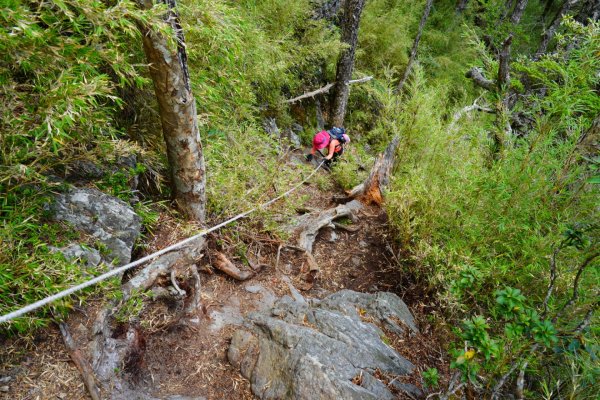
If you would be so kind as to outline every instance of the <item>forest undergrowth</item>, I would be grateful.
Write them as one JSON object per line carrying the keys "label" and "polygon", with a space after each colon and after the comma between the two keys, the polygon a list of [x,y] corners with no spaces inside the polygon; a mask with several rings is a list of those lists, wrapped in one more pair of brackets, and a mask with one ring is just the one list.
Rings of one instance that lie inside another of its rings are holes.
{"label": "forest undergrowth", "polygon": [[[402,139],[384,206],[404,258],[396,267],[419,282],[426,293],[434,293],[441,312],[431,316],[433,323],[453,325],[453,337],[447,349],[466,389],[490,396],[517,385],[517,376],[537,377],[521,388],[523,398],[595,398],[598,390],[598,292],[600,251],[598,206],[600,119],[600,26],[582,16],[593,2],[581,1],[562,21],[546,52],[538,53],[541,41],[564,2],[529,0],[518,24],[510,22],[515,2],[471,2],[459,13],[454,1],[435,1],[408,84],[398,93],[397,84],[406,66],[425,1],[368,0],[362,15],[354,77],[373,76],[373,82],[352,86],[345,123],[353,142],[330,176],[346,190],[363,180],[377,153],[398,133]],[[168,168],[156,104],[137,25],[161,17],[164,5],[142,12],[133,1],[43,0],[36,3],[8,0],[0,13],[0,115],[0,220],[0,310],[2,314],[90,278],[88,272],[51,250],[72,240],[71,227],[50,222],[46,210],[52,194],[67,189],[74,166],[83,162],[104,166],[101,175],[83,182],[129,202],[142,218],[145,233],[154,230],[160,213],[171,213],[189,233],[198,231],[171,207]],[[325,1],[243,0],[184,0],[178,7],[187,42],[192,89],[197,101],[199,127],[207,166],[207,221],[212,224],[255,206],[287,188],[307,167],[288,163],[291,132],[307,146],[318,127],[317,106],[327,115],[330,99],[326,94],[291,105],[283,101],[334,81],[340,45],[339,17],[315,18],[315,9]],[[5,335],[30,335],[89,296],[118,286],[110,283],[3,326]],[[298,195],[242,222],[260,232],[284,239],[281,222],[309,199]],[[483,89],[464,75],[473,66],[493,83]],[[509,79],[501,81],[502,52],[510,34]],[[278,133],[265,131],[266,119],[276,121]],[[321,176],[316,184],[325,192],[333,186]],[[135,166],[122,166],[121,159],[135,154]],[[140,180],[136,192],[129,189],[132,180]],[[433,386],[436,371],[428,371]]]}

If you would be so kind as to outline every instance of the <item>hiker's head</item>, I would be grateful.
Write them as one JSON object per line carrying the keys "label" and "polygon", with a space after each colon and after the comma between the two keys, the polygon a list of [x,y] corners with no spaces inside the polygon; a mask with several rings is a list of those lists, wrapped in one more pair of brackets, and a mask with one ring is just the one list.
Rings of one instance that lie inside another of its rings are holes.
{"label": "hiker's head", "polygon": [[326,131],[322,131],[315,135],[313,139],[313,148],[317,150],[320,150],[326,147],[329,143],[329,136]]}

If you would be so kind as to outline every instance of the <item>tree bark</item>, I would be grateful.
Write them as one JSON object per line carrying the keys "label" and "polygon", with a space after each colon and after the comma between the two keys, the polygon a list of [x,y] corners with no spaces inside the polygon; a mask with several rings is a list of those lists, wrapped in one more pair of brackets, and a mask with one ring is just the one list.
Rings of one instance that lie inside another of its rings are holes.
{"label": "tree bark", "polygon": [[537,55],[540,56],[545,53],[546,53],[549,43],[554,36],[559,27],[561,22],[564,15],[569,12],[571,8],[579,2],[579,0],[566,0],[563,4],[553,20],[549,26],[544,32],[542,36],[542,40],[539,47],[538,46]]}
{"label": "tree bark", "polygon": [[336,79],[333,90],[332,115],[331,121],[333,126],[343,126],[349,93],[349,89],[348,82],[350,81],[353,71],[360,19],[365,2],[365,0],[346,0],[342,26],[342,42],[348,45],[342,52],[337,64]]}
{"label": "tree bark", "polygon": [[[191,219],[203,223],[205,219],[205,167],[198,126],[195,100],[191,90],[184,36],[175,7],[175,0],[164,0],[169,9],[164,21],[171,26],[176,35],[177,49],[172,49],[166,37],[146,25],[140,25],[143,41],[144,52],[150,65],[149,69],[154,85],[168,157],[173,195],[178,207]],[[151,8],[153,4],[151,0],[140,0],[141,7]]]}
{"label": "tree bark", "polygon": [[588,0],[583,7],[581,11],[577,16],[577,21],[583,24],[587,24],[588,19],[594,21],[598,21],[600,14],[600,1],[596,0]]}
{"label": "tree bark", "polygon": [[459,0],[456,6],[456,10],[455,8],[456,13],[460,14],[461,13],[465,10],[468,4],[468,0]]}
{"label": "tree bark", "polygon": [[518,0],[512,13],[510,20],[513,25],[517,25],[520,21],[528,2],[528,0]]}
{"label": "tree bark", "polygon": [[396,92],[400,93],[409,75],[414,61],[416,57],[418,47],[422,34],[425,24],[432,8],[433,0],[427,0],[419,25],[417,34],[413,43],[409,60],[403,76],[398,86]]}
{"label": "tree bark", "polygon": [[390,175],[395,161],[396,151],[400,142],[400,137],[396,135],[387,147],[384,153],[380,154],[376,160],[370,172],[369,176],[365,181],[348,192],[349,197],[359,197],[364,203],[373,203],[381,205],[383,201],[383,189],[389,182]]}
{"label": "tree bark", "polygon": [[513,36],[511,33],[503,42],[501,51],[499,57],[499,63],[498,76],[497,83],[500,90],[504,86],[508,86],[510,83],[510,47],[512,42]]}
{"label": "tree bark", "polygon": [[491,91],[496,88],[496,82],[493,80],[487,79],[483,74],[482,70],[477,67],[472,67],[465,75],[466,77],[472,79],[474,83],[483,88]]}

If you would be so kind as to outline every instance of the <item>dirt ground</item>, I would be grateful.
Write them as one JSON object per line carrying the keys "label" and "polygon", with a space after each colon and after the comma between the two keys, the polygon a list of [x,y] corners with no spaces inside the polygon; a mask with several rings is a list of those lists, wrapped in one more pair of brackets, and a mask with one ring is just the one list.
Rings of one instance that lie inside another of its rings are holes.
{"label": "dirt ground", "polygon": [[[295,250],[272,238],[256,235],[247,248],[265,267],[257,275],[245,282],[239,282],[211,268],[210,250],[199,265],[201,271],[203,311],[199,313],[196,323],[181,323],[178,316],[184,302],[157,300],[147,300],[140,316],[131,322],[137,325],[143,337],[143,351],[120,372],[129,382],[160,399],[171,395],[202,396],[208,399],[254,399],[248,382],[227,361],[226,352],[233,332],[246,313],[262,307],[269,307],[276,298],[290,293],[289,284],[293,284],[306,298],[319,298],[345,288],[364,292],[391,291],[403,298],[418,321],[420,334],[399,338],[390,332],[391,345],[418,367],[413,375],[401,380],[422,387],[420,372],[430,367],[438,368],[442,385],[449,380],[449,363],[444,346],[445,331],[434,330],[427,318],[434,308],[426,297],[420,296],[407,273],[388,227],[386,213],[378,206],[367,206],[358,214],[358,220],[350,225],[359,228],[354,232],[324,227],[319,233],[313,251],[320,270],[311,287],[306,278],[306,260]],[[84,399],[88,397],[79,374],[69,357],[57,328],[51,327],[40,332],[33,341],[5,340],[0,355],[0,399]],[[85,343],[97,311],[101,309],[102,299],[95,299],[84,308],[74,311],[67,322],[76,341],[81,344]],[[161,248],[184,237],[174,222],[165,216],[151,239],[146,252]],[[301,189],[311,196],[311,203],[331,207],[335,206],[330,193],[323,193],[310,184]],[[233,254],[227,254],[227,237],[214,235],[209,242],[209,248],[219,246],[235,264],[240,264]],[[182,271],[180,285],[185,291],[189,286]],[[157,284],[166,286],[171,282],[165,278]],[[397,378],[381,376],[382,381]]]}

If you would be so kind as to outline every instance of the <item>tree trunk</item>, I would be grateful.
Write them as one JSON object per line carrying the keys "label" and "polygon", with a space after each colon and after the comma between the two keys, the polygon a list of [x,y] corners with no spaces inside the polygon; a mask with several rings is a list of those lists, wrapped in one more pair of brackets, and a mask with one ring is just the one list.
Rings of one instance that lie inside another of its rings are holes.
{"label": "tree trunk", "polygon": [[400,93],[409,75],[414,61],[416,57],[418,47],[423,30],[424,27],[431,10],[433,2],[433,0],[427,0],[418,29],[418,31],[413,44],[409,60],[403,76],[397,88],[397,92]]}
{"label": "tree trunk", "polygon": [[346,193],[351,197],[359,197],[363,202],[368,204],[373,203],[381,205],[383,201],[383,189],[388,185],[392,169],[395,162],[396,151],[400,142],[400,137],[396,134],[384,152],[377,157],[368,177],[365,181]]}
{"label": "tree trunk", "polygon": [[581,11],[577,16],[577,21],[585,25],[588,20],[598,21],[600,14],[600,1],[596,0],[588,0],[583,7]]}
{"label": "tree trunk", "polygon": [[459,0],[456,7],[455,11],[460,14],[461,13],[466,9],[468,2],[468,0]]}
{"label": "tree trunk", "polygon": [[517,25],[519,22],[523,14],[528,2],[527,0],[518,0],[512,13],[510,20],[513,25]]}
{"label": "tree trunk", "polygon": [[542,15],[542,17],[545,21],[548,15],[548,14],[554,3],[554,0],[546,0],[545,6]]}
{"label": "tree trunk", "polygon": [[566,0],[563,4],[550,25],[544,32],[542,38],[540,45],[537,51],[538,57],[546,52],[550,41],[554,36],[559,27],[563,17],[573,6],[579,2],[579,0]]}
{"label": "tree trunk", "polygon": [[342,42],[348,45],[342,52],[337,64],[336,80],[333,90],[333,97],[332,116],[331,121],[333,126],[343,126],[349,93],[349,88],[348,83],[351,78],[354,65],[360,19],[365,2],[365,0],[347,0],[345,7],[342,25]]}
{"label": "tree trunk", "polygon": [[[169,9],[164,21],[171,26],[176,35],[177,49],[171,48],[166,37],[146,25],[140,25],[143,41],[144,52],[150,65],[150,71],[158,103],[164,138],[166,143],[173,196],[178,206],[189,218],[202,223],[205,218],[205,167],[197,120],[196,104],[191,90],[184,36],[175,7],[175,0],[164,0]],[[152,0],[141,0],[140,5],[145,8],[152,8]]]}

